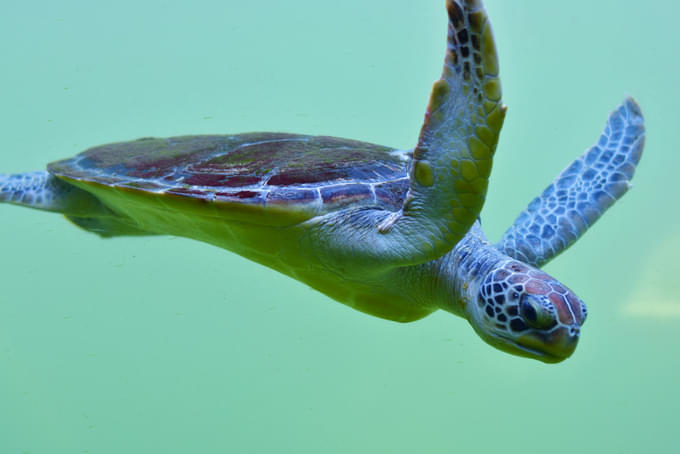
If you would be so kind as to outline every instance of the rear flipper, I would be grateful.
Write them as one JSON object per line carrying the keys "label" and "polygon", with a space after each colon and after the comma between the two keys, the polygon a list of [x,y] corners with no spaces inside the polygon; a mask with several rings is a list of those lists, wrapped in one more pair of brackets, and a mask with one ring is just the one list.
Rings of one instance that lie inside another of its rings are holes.
{"label": "rear flipper", "polygon": [[611,114],[605,129],[597,143],[569,166],[549,185],[541,195],[534,199],[505,233],[496,247],[508,255],[537,267],[541,267],[572,244],[612,205],[631,187],[630,183],[643,150],[645,134],[644,122],[640,108],[632,98],[628,98],[622,105]]}
{"label": "rear flipper", "polygon": [[9,203],[46,211],[50,211],[68,214],[77,214],[82,215],[100,211],[103,207],[95,197],[84,191],[64,182],[44,171],[7,175],[0,175],[0,202]]}
{"label": "rear flipper", "polygon": [[0,203],[8,203],[45,211],[62,213],[77,226],[104,237],[127,235],[149,235],[151,234],[138,229],[131,220],[120,216],[103,205],[95,196],[64,181],[44,171],[7,175],[0,174]]}

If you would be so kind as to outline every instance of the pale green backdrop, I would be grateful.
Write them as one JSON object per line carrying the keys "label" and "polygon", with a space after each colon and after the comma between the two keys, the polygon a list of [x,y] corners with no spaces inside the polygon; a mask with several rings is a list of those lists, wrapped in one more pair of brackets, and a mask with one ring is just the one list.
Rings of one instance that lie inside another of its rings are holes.
{"label": "pale green backdrop", "polygon": [[[358,313],[272,271],[213,247],[178,238],[98,239],[71,226],[59,216],[0,205],[0,454],[133,453],[407,453],[542,452],[643,453],[680,451],[677,428],[680,405],[680,308],[678,211],[680,39],[676,31],[680,7],[674,1],[590,0],[487,0],[497,39],[508,115],[496,160],[483,224],[492,238],[497,238],[520,210],[567,164],[595,141],[609,112],[628,94],[636,96],[646,116],[649,137],[634,189],[575,246],[547,268],[589,303],[590,312],[577,353],[561,365],[548,365],[507,355],[484,345],[465,321],[442,312],[414,324],[400,325]],[[0,18],[0,171],[31,171],[92,145],[147,136],[274,130],[342,136],[406,148],[414,145],[432,81],[439,76],[445,43],[445,0],[131,1],[101,2],[66,0],[60,2],[3,0]]]}

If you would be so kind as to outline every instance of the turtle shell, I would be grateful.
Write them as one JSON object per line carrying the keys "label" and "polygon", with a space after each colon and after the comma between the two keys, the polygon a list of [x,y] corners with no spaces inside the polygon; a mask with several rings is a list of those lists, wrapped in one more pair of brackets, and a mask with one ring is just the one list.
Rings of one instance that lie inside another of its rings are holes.
{"label": "turtle shell", "polygon": [[149,195],[166,199],[181,199],[186,203],[239,210],[247,216],[248,212],[300,214],[307,218],[351,206],[374,206],[398,211],[408,188],[408,154],[386,147],[352,140],[321,136],[308,136],[278,133],[251,133],[235,135],[186,136],[160,139],[145,138],[130,142],[109,144],[92,148],[70,159],[51,163],[47,168],[52,174],[98,195],[113,191],[122,191],[131,195]]}

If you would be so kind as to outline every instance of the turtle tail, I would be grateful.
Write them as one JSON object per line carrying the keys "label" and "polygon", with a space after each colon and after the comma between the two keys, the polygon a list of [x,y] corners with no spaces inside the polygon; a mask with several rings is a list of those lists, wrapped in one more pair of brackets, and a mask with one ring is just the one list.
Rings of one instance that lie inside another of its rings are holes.
{"label": "turtle tail", "polygon": [[7,203],[45,211],[55,212],[63,214],[73,223],[79,227],[104,237],[127,235],[146,235],[150,234],[139,229],[129,220],[113,212],[103,204],[95,196],[52,175],[45,170],[18,174],[0,174],[0,203]]}

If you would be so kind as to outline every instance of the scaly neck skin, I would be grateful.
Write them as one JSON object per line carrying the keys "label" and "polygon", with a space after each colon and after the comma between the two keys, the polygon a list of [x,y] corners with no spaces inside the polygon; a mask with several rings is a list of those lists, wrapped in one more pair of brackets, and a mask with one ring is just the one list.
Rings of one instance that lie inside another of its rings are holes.
{"label": "scaly neck skin", "polygon": [[[562,361],[572,354],[578,342],[580,327],[585,320],[586,309],[582,301],[567,288],[550,276],[531,266],[514,259],[499,251],[487,241],[477,222],[464,238],[450,253],[435,261],[405,269],[404,278],[399,280],[400,290],[411,299],[429,310],[442,309],[466,318],[483,340],[499,349],[516,355],[528,357],[551,363]],[[405,286],[412,286],[410,292]]]}
{"label": "scaly neck skin", "polygon": [[480,222],[476,222],[462,241],[458,243],[451,252],[436,260],[409,269],[411,285],[415,284],[416,294],[412,296],[422,304],[436,307],[468,319],[473,315],[469,310],[472,298],[477,294],[482,281],[489,271],[508,258],[489,243],[481,229]]}

